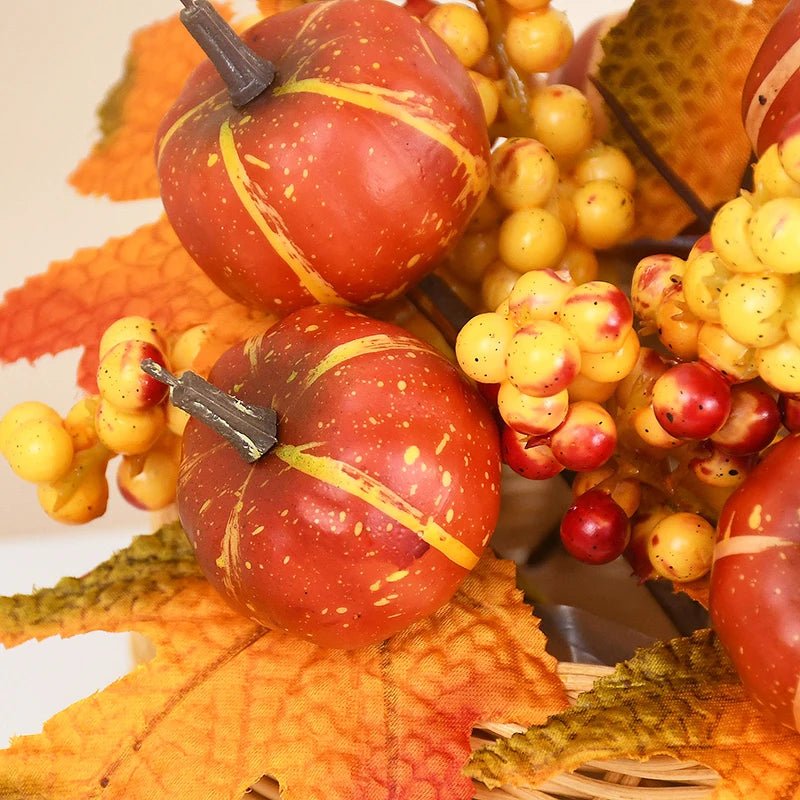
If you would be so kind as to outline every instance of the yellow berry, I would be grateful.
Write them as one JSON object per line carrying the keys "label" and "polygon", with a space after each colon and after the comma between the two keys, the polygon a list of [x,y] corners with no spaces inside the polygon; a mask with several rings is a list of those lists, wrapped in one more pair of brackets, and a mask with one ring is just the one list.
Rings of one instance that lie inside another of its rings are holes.
{"label": "yellow berry", "polygon": [[754,253],[750,242],[749,225],[753,212],[753,207],[746,196],[742,195],[726,203],[717,211],[712,222],[710,233],[714,251],[721,257],[732,272],[763,272],[764,264],[760,262]]}
{"label": "yellow berry", "polygon": [[581,242],[570,239],[559,263],[556,268],[558,272],[567,272],[575,284],[580,285],[596,280],[599,273],[599,264],[597,256],[593,250]]}
{"label": "yellow berry", "polygon": [[117,483],[123,497],[135,507],[150,511],[159,511],[174,502],[178,477],[178,461],[171,453],[155,449],[141,455],[123,457],[117,470]]}
{"label": "yellow berry", "polygon": [[725,266],[724,261],[712,250],[699,255],[687,262],[682,281],[685,300],[690,311],[697,317],[706,322],[720,322],[719,301],[723,288],[732,275]]}
{"label": "yellow berry", "polygon": [[598,353],[581,352],[581,374],[585,377],[600,383],[611,383],[615,384],[626,377],[634,368],[638,359],[640,348],[640,342],[635,330],[630,329],[618,350],[610,352]]}
{"label": "yellow berry", "polygon": [[166,344],[158,326],[152,320],[139,316],[127,316],[117,320],[106,329],[100,341],[98,351],[100,360],[104,357],[108,351],[121,342],[132,340],[144,341],[154,345],[162,351],[166,353]]}
{"label": "yellow berry", "polygon": [[183,436],[187,424],[190,418],[190,414],[168,402],[166,409],[166,423],[168,430],[177,436]]}
{"label": "yellow berry", "polygon": [[98,441],[95,425],[95,417],[99,400],[98,396],[86,396],[74,404],[64,419],[64,426],[72,439],[75,450],[84,450],[96,445]]}
{"label": "yellow berry", "polygon": [[681,284],[676,284],[665,292],[660,303],[657,308],[655,318],[659,339],[674,355],[684,360],[693,360],[697,355],[697,341],[702,322],[691,313],[685,300]]}
{"label": "yellow berry", "polygon": [[497,235],[495,231],[478,231],[465,233],[456,244],[446,260],[449,271],[459,279],[468,284],[476,284],[480,282],[485,272],[497,258],[498,252]]}
{"label": "yellow berry", "polygon": [[800,394],[800,347],[792,341],[787,339],[769,347],[758,349],[755,357],[759,376],[774,389],[780,392],[790,394]]}
{"label": "yellow berry", "polygon": [[177,336],[169,350],[169,363],[174,372],[191,368],[199,354],[211,337],[211,331],[208,325],[200,324],[187,329]]}
{"label": "yellow berry", "polygon": [[636,174],[633,166],[625,153],[620,149],[596,140],[579,158],[571,175],[579,186],[595,180],[606,180],[616,183],[632,193],[636,186]]}
{"label": "yellow berry", "polygon": [[782,340],[785,336],[784,319],[781,311],[786,295],[786,280],[779,275],[764,272],[734,275],[724,285],[721,292],[719,302],[720,323],[727,333],[733,338],[743,344],[754,347],[770,346]]}
{"label": "yellow berry", "polygon": [[108,495],[108,484],[105,474],[106,460],[103,454],[90,449],[77,453],[72,468],[59,480],[39,485],[37,493],[39,502],[44,511],[53,519],[64,524],[84,524],[103,515],[107,507]]}
{"label": "yellow berry", "polygon": [[477,92],[484,110],[484,116],[487,127],[493,124],[497,116],[499,108],[499,92],[495,82],[481,73],[470,69],[469,74]]}
{"label": "yellow berry", "polygon": [[657,311],[667,290],[673,287],[683,275],[686,265],[682,259],[668,254],[659,254],[646,257],[639,261],[634,270],[631,283],[631,297],[633,309],[636,317],[641,321],[654,322],[656,317]]}
{"label": "yellow berry", "polygon": [[756,257],[768,268],[779,273],[791,274],[800,272],[800,197],[781,197],[767,202],[756,210],[750,219],[748,228],[752,250]]}
{"label": "yellow berry", "polygon": [[559,320],[575,337],[581,350],[588,353],[607,353],[619,351],[632,328],[633,316],[630,304],[625,294],[615,285],[602,281],[592,281],[573,288],[564,299],[559,314]]}
{"label": "yellow berry", "polygon": [[633,419],[633,426],[635,431],[644,443],[659,449],[670,449],[683,445],[682,441],[670,435],[659,423],[653,410],[652,405],[648,404],[635,412]]}
{"label": "yellow berry", "polygon": [[516,328],[509,320],[498,314],[492,312],[488,312],[472,317],[461,329],[457,337],[455,349],[458,362],[465,374],[474,380],[483,383],[499,383],[506,378],[505,357]]}
{"label": "yellow berry", "polygon": [[561,66],[568,59],[574,43],[573,33],[566,15],[562,12],[549,7],[538,10],[518,11],[511,15],[507,22],[504,40],[506,51],[513,64],[522,71],[531,73],[550,72]]}
{"label": "yellow berry", "polygon": [[0,451],[5,455],[9,438],[18,428],[26,424],[43,420],[58,425],[62,424],[61,417],[53,408],[46,404],[38,401],[25,401],[12,407],[0,420]]}
{"label": "yellow berry", "polygon": [[573,198],[577,216],[577,234],[579,239],[594,249],[607,249],[617,244],[631,231],[634,221],[634,207],[632,195],[622,186],[609,180],[592,180],[577,189]]}
{"label": "yellow berry", "polygon": [[14,473],[24,480],[39,483],[57,480],[69,470],[74,454],[72,439],[65,429],[60,419],[57,423],[44,417],[18,426],[9,435],[6,441],[5,455]]}
{"label": "yellow berry", "polygon": [[760,157],[753,170],[754,195],[758,203],[763,203],[775,198],[784,197],[800,197],[800,183],[792,179],[786,172],[781,162],[777,144],[772,144]]}
{"label": "yellow berry", "polygon": [[490,231],[497,227],[501,219],[504,215],[505,211],[490,191],[476,210],[471,218],[467,228],[467,232]]}
{"label": "yellow berry", "polygon": [[509,315],[517,327],[522,327],[535,320],[557,321],[560,306],[573,287],[573,283],[562,273],[558,273],[551,270],[535,270],[519,276],[509,296]]}
{"label": "yellow berry", "polygon": [[522,392],[538,397],[552,396],[567,388],[576,375],[580,372],[581,354],[575,338],[559,324],[546,321],[534,321],[514,334],[507,352],[506,365],[508,379]]}
{"label": "yellow berry", "polygon": [[668,516],[659,521],[650,532],[647,544],[647,552],[654,570],[662,577],[679,582],[687,582],[699,579],[708,573],[711,567],[716,536],[715,527],[699,515],[687,512],[679,512]]}
{"label": "yellow berry", "polygon": [[165,413],[162,406],[154,406],[138,412],[131,412],[122,410],[104,400],[100,400],[96,414],[95,422],[98,438],[107,448],[116,453],[133,455],[145,452],[153,446],[165,428]]}
{"label": "yellow berry", "polygon": [[436,6],[425,16],[424,21],[450,48],[465,67],[473,67],[487,51],[489,42],[489,35],[487,27],[479,13],[473,7],[458,3],[443,3]]}
{"label": "yellow berry", "polygon": [[481,284],[481,298],[484,305],[487,309],[496,309],[503,301],[507,299],[516,281],[519,277],[519,273],[505,265],[501,260],[497,260],[485,271]]}
{"label": "yellow berry", "polygon": [[594,139],[594,124],[591,108],[587,99],[578,89],[564,84],[554,84],[540,88],[534,92],[530,102],[530,114],[532,122],[532,135],[551,151],[557,160],[568,162],[580,155]]}
{"label": "yellow berry", "polygon": [[557,265],[564,253],[567,243],[566,231],[558,218],[548,211],[538,208],[528,208],[511,213],[501,225],[498,243],[500,257],[505,264],[519,273],[537,269],[550,269]]}
{"label": "yellow berry", "polygon": [[536,140],[527,138],[509,138],[493,151],[491,159],[491,179],[493,192],[502,205],[512,211],[543,205],[553,193],[558,185],[559,169],[554,157],[546,147]]}
{"label": "yellow berry", "polygon": [[732,381],[742,382],[750,380],[756,377],[758,372],[755,360],[755,351],[746,345],[742,344],[729,336],[721,325],[708,322],[701,326],[697,340],[697,354],[700,359],[716,369]]}
{"label": "yellow berry", "polygon": [[551,213],[560,220],[568,237],[573,237],[577,226],[577,215],[572,200],[575,188],[569,182],[562,179],[558,183],[556,188],[544,205],[543,208]]}
{"label": "yellow berry", "polygon": [[507,380],[500,385],[497,400],[498,410],[502,419],[517,432],[532,435],[542,435],[550,432],[563,422],[569,408],[570,397],[565,389],[549,397],[536,397],[523,393]]}
{"label": "yellow berry", "polygon": [[167,394],[168,387],[141,369],[142,360],[150,359],[163,366],[166,362],[162,351],[151,343],[137,340],[127,340],[118,343],[106,352],[99,364],[97,372],[97,386],[101,398],[124,411],[138,411],[160,404]]}
{"label": "yellow berry", "polygon": [[568,391],[569,397],[571,401],[590,401],[601,404],[604,403],[614,395],[618,384],[617,382],[599,382],[586,377],[584,374],[578,374],[569,386]]}

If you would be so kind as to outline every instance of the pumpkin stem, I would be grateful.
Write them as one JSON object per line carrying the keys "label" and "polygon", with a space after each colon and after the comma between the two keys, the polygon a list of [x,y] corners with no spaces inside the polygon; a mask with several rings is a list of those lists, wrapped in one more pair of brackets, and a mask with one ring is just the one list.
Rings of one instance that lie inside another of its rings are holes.
{"label": "pumpkin stem", "polygon": [[149,375],[170,387],[170,398],[171,402],[211,428],[230,442],[242,458],[252,464],[268,452],[277,442],[277,414],[270,408],[248,404],[226,393],[195,373],[187,370],[179,378],[151,359],[144,359],[141,363],[141,369]]}
{"label": "pumpkin stem", "polygon": [[212,62],[227,85],[233,107],[240,108],[262,94],[275,80],[275,66],[257,54],[243,41],[207,0],[180,0],[185,7],[180,14],[181,21]]}

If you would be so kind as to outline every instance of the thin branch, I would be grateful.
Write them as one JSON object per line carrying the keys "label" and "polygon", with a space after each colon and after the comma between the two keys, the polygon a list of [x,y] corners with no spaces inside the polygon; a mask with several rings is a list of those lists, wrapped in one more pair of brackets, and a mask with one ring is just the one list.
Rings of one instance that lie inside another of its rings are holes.
{"label": "thin branch", "polygon": [[702,201],[688,184],[682,179],[656,151],[644,135],[636,123],[610,89],[594,76],[589,75],[589,79],[595,87],[617,120],[632,140],[641,153],[671,188],[692,211],[698,219],[710,228],[713,218],[713,213]]}

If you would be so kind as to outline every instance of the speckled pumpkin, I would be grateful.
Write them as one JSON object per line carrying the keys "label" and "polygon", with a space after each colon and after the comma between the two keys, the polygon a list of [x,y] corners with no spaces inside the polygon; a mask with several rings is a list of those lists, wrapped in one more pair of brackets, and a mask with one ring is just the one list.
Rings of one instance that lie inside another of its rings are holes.
{"label": "speckled pumpkin", "polygon": [[713,625],[736,667],[743,684],[759,705],[785,725],[800,731],[800,483],[797,476],[800,463],[800,435],[792,434],[770,448],[764,458],[728,500],[721,513],[711,578],[710,609]]}
{"label": "speckled pumpkin", "polygon": [[221,79],[207,61],[193,75],[160,127],[156,150],[162,198],[168,216],[182,242],[194,259],[224,291],[241,302],[282,314],[314,303],[365,304],[396,295],[425,275],[465,226],[488,189],[488,137],[481,102],[466,70],[437,35],[411,14],[385,0],[331,0],[313,3],[270,17],[251,28],[243,37],[254,50],[277,65],[277,80],[269,90],[240,110],[233,108]]}
{"label": "speckled pumpkin", "polygon": [[494,528],[499,510],[500,464],[498,431],[484,402],[453,365],[426,344],[397,327],[336,306],[315,306],[293,313],[263,336],[229,350],[212,370],[211,381],[246,402],[274,407],[278,415],[278,444],[255,464],[247,464],[219,435],[195,420],[187,427],[178,490],[179,513],[205,575],[236,608],[265,625],[285,630],[325,646],[347,648],[378,642],[437,609],[448,600],[477,561]]}

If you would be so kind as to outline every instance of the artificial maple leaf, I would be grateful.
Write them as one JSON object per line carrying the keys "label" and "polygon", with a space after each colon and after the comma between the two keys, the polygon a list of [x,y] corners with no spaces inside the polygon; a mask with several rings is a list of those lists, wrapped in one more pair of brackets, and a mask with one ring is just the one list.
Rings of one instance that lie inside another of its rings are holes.
{"label": "artificial maple leaf", "polygon": [[677,593],[682,593],[687,595],[693,600],[701,605],[707,610],[709,607],[710,575],[706,576],[690,582],[684,583],[673,582],[673,590]]}
{"label": "artificial maple leaf", "polygon": [[[177,14],[167,19],[156,22],[136,32],[132,38],[122,77],[109,91],[98,111],[101,138],[69,178],[72,185],[82,193],[106,195],[113,200],[127,200],[157,197],[159,193],[154,154],[156,132],[161,120],[175,101],[188,76],[206,56],[185,29]],[[227,7],[218,7],[227,19],[232,15]]]}
{"label": "artificial maple leaf", "polygon": [[[599,81],[611,92],[661,158],[684,181],[710,210],[737,195],[752,149],[740,118],[742,86],[757,50],[773,22],[785,5],[785,0],[754,0],[750,5],[729,0],[670,0],[635,0],[625,19],[610,30],[602,42],[604,57],[599,68]],[[626,150],[637,170],[638,182],[636,194],[637,234],[662,238],[672,237],[696,216],[657,173],[620,124],[612,120],[608,141]]]}
{"label": "artificial maple leaf", "polygon": [[551,718],[548,723],[475,752],[466,773],[492,787],[499,785],[533,786],[557,772],[572,770],[589,760],[622,757],[641,759],[662,753],[707,765],[718,772],[722,779],[708,796],[714,800],[788,800],[800,797],[800,735],[766,719],[746,697],[734,669],[713,632],[704,629],[691,636],[640,650],[634,658],[618,666],[614,673],[596,682],[592,690],[580,695],[574,708]]}
{"label": "artificial maple leaf", "polygon": [[[109,91],[98,111],[101,138],[69,178],[72,185],[83,194],[105,195],[114,200],[127,200],[157,197],[159,193],[154,154],[154,144],[158,127],[163,117],[175,101],[189,75],[205,58],[204,53],[191,37],[177,14],[140,29],[132,38],[122,77]],[[299,5],[300,0],[259,0],[257,16],[267,16]],[[232,12],[227,4],[214,4],[224,18],[231,22]],[[245,27],[257,20],[249,17],[239,27]]]}
{"label": "artificial maple leaf", "polygon": [[483,559],[448,605],[384,643],[355,651],[328,650],[262,627],[233,612],[198,573],[193,554],[180,527],[174,524],[142,538],[83,578],[62,580],[55,588],[0,600],[0,641],[8,645],[56,634],[69,636],[93,630],[136,631],[148,637],[156,647],[155,657],[106,689],[62,711],[45,724],[42,734],[17,738],[0,755],[0,795],[4,800],[82,798],[240,800],[243,791],[267,772],[279,779],[285,800],[411,798],[471,798],[473,785],[460,771],[469,754],[471,728],[478,720],[493,719],[538,722],[567,705],[564,690],[555,673],[555,661],[544,652],[544,637],[514,583],[514,566],[490,556]]}
{"label": "artificial maple leaf", "polygon": [[192,326],[209,321],[215,315],[242,320],[249,336],[259,319],[263,330],[275,319],[244,308],[222,293],[185,252],[166,218],[138,229],[126,237],[109,239],[102,247],[81,249],[68,261],[54,262],[45,273],[30,278],[20,287],[9,291],[0,305],[0,361],[10,362],[22,358],[32,360],[42,355],[80,346],[86,348],[79,369],[79,384],[89,391],[94,389],[97,364],[97,346],[105,328],[116,319],[128,315],[140,315],[153,319],[166,334],[183,331]]}

